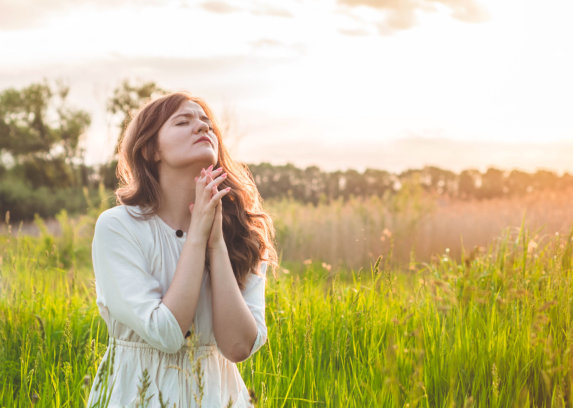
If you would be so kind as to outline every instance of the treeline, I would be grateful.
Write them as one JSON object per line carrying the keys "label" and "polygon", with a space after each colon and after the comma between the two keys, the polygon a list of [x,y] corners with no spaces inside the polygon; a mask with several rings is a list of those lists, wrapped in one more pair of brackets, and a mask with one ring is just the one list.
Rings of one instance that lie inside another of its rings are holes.
{"label": "treeline", "polygon": [[537,191],[573,188],[573,175],[566,173],[560,176],[553,172],[541,169],[534,174],[518,170],[505,171],[492,167],[483,172],[472,169],[458,173],[430,166],[419,169],[410,169],[401,173],[392,173],[377,169],[368,169],[361,173],[354,170],[324,172],[315,166],[300,169],[292,165],[276,166],[266,163],[249,165],[263,198],[290,197],[300,201],[312,203],[327,202],[341,198],[379,196],[396,193],[406,185],[421,189],[431,194],[467,200],[478,199],[488,199],[512,196],[522,196]]}
{"label": "treeline", "polygon": [[[85,111],[70,107],[67,100],[70,89],[61,83],[51,84],[45,81],[20,89],[11,88],[0,92],[0,214],[10,213],[12,220],[32,219],[35,214],[50,218],[63,208],[72,213],[85,211],[90,200],[101,199],[99,191],[104,187],[112,201],[112,192],[117,186],[115,160],[97,167],[85,165],[80,141],[91,122],[90,115]],[[375,169],[368,169],[361,173],[355,170],[325,172],[314,166],[302,169],[290,164],[279,166],[266,163],[248,165],[264,199],[287,197],[303,202],[315,204],[353,197],[381,196],[394,193],[407,186],[425,190],[430,193],[462,199],[488,199],[509,196],[521,196],[535,191],[565,189],[573,186],[573,176],[567,173],[560,176],[553,172],[542,170],[532,173],[517,170],[507,171],[491,168],[484,172],[467,170],[457,173],[435,167],[427,167],[396,173]],[[162,94],[163,90],[153,82],[134,84],[124,81],[113,92],[107,102],[107,111],[118,123],[118,142],[132,113],[149,98]]]}

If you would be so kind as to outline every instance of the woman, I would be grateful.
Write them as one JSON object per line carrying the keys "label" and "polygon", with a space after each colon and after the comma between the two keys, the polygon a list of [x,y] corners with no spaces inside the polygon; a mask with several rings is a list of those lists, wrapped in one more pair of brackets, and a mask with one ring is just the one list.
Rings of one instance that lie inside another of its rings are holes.
{"label": "woman", "polygon": [[251,406],[249,394],[235,364],[253,355],[266,341],[264,290],[267,265],[277,266],[277,254],[273,245],[274,229],[271,218],[262,209],[260,196],[246,166],[235,163],[226,151],[211,111],[203,101],[186,93],[173,93],[153,101],[140,110],[130,123],[120,147],[118,171],[120,186],[115,193],[120,205],[103,212],[97,220],[92,247],[98,307],[108,327],[109,343],[90,393],[88,406],[111,406],[244,407]]}

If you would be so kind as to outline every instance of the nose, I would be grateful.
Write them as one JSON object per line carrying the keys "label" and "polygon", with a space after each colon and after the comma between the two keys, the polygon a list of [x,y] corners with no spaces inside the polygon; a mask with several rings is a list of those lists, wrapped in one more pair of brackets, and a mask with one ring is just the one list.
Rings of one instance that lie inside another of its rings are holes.
{"label": "nose", "polygon": [[194,127],[193,132],[197,134],[202,132],[206,132],[209,128],[207,124],[201,120],[197,119]]}

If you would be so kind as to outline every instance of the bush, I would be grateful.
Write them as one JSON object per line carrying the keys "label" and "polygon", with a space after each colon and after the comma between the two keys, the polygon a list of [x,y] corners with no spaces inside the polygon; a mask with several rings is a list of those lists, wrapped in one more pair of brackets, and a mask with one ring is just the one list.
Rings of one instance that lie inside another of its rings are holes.
{"label": "bush", "polygon": [[[74,214],[86,211],[88,206],[84,192],[82,188],[68,188],[55,190],[44,187],[34,188],[20,180],[8,178],[0,181],[0,214],[3,215],[8,211],[10,212],[10,219],[16,221],[26,221],[34,219],[34,215],[37,214],[41,217],[46,218],[54,217],[57,213],[63,209],[67,210],[69,213]],[[93,191],[88,194],[92,195]]]}

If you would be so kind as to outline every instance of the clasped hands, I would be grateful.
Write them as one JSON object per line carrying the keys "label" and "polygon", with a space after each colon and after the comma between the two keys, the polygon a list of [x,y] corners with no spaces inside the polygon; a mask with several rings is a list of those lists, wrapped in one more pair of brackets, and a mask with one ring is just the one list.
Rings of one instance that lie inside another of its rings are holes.
{"label": "clasped hands", "polygon": [[230,187],[219,191],[217,186],[226,179],[228,173],[222,173],[223,169],[220,167],[214,170],[212,164],[206,169],[201,169],[201,175],[195,178],[196,184],[195,203],[190,204],[190,208],[192,219],[196,205],[205,207],[201,210],[201,215],[207,217],[213,217],[207,242],[207,249],[209,250],[224,242],[222,227],[222,197],[230,191]]}

